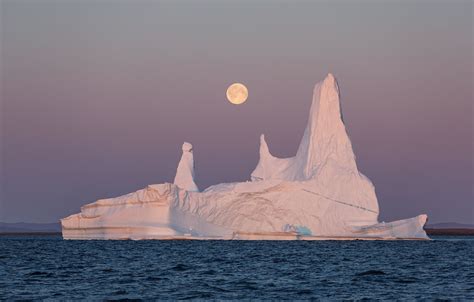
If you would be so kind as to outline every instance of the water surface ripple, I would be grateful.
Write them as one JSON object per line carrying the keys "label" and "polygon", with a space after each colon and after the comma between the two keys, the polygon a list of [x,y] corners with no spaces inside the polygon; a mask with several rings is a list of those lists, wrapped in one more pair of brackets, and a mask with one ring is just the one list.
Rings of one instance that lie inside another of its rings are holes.
{"label": "water surface ripple", "polygon": [[58,236],[0,236],[0,300],[27,299],[92,299],[97,300],[144,299],[306,299],[391,299],[401,300],[432,299],[474,300],[474,239],[467,237],[436,237],[431,241],[198,241],[64,241]]}

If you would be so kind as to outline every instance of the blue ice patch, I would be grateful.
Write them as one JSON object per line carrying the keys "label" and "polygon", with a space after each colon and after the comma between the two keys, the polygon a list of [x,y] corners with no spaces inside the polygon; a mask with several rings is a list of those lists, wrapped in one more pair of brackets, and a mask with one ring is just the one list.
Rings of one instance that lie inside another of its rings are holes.
{"label": "blue ice patch", "polygon": [[312,235],[312,231],[308,228],[305,226],[296,226],[296,231],[299,235],[310,236]]}
{"label": "blue ice patch", "polygon": [[312,236],[312,232],[308,227],[304,226],[300,226],[296,225],[286,224],[283,229],[285,233],[286,232],[295,232],[299,235],[308,236]]}

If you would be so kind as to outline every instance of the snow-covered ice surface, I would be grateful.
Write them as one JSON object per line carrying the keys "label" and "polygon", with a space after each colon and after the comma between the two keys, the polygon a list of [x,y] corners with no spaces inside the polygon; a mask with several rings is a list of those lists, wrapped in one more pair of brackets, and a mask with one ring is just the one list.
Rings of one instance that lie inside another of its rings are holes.
{"label": "snow-covered ice surface", "polygon": [[379,209],[374,187],[370,180],[358,171],[351,143],[344,126],[340,105],[339,89],[334,75],[330,74],[315,86],[307,127],[295,156],[290,158],[278,158],[272,155],[263,134],[260,140],[260,159],[248,182],[216,184],[200,192],[194,180],[194,166],[192,145],[185,142],[182,148],[183,152],[173,184],[169,183],[150,185],[143,189],[120,197],[100,200],[82,207],[80,213],[61,219],[64,239],[251,239],[293,240],[297,239],[310,240],[335,239],[428,239],[423,227],[427,219],[426,215],[388,223],[378,221]]}

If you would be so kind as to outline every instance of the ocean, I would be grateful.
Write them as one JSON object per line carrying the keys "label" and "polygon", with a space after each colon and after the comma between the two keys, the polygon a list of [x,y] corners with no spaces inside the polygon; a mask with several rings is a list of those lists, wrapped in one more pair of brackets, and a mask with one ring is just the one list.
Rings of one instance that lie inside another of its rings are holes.
{"label": "ocean", "polygon": [[0,236],[0,300],[46,299],[55,300],[79,299],[83,300],[164,299],[318,299],[326,300],[361,299],[416,300],[423,299],[474,300],[474,237],[433,237],[433,241],[183,241],[65,241],[59,236],[12,236]]}

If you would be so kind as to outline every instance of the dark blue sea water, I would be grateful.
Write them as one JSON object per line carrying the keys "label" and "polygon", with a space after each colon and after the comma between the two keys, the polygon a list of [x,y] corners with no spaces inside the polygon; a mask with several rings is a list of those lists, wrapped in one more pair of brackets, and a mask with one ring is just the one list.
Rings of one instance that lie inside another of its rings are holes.
{"label": "dark blue sea water", "polygon": [[179,241],[65,241],[57,236],[0,236],[0,299],[6,300],[21,299],[92,299],[96,300],[111,299],[289,299],[396,299],[400,300],[435,299],[474,300],[474,238],[464,237],[435,237],[433,241]]}

